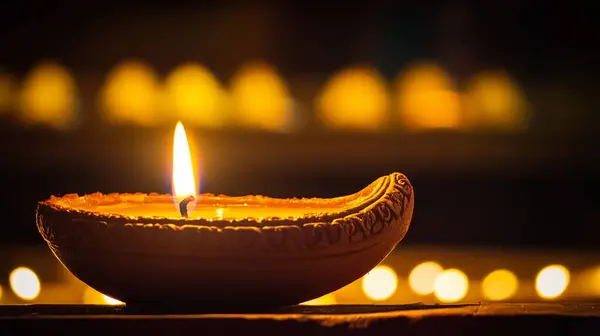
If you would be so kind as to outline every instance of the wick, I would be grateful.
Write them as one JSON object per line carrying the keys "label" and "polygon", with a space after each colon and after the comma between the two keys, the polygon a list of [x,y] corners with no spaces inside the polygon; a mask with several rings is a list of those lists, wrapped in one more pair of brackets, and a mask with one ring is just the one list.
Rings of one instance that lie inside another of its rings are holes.
{"label": "wick", "polygon": [[188,216],[188,214],[187,205],[195,200],[194,196],[191,195],[187,197],[179,203],[179,207],[181,216],[187,218]]}

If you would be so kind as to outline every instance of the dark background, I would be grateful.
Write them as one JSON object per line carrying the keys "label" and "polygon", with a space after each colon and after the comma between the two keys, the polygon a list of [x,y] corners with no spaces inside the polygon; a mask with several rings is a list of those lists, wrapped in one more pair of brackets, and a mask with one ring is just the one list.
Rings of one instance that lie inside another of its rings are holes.
{"label": "dark background", "polygon": [[91,96],[97,91],[106,73],[120,60],[133,57],[145,60],[162,76],[184,61],[197,61],[207,66],[225,83],[245,61],[260,58],[275,66],[288,79],[311,75],[325,77],[352,64],[367,63],[377,68],[389,81],[412,60],[431,59],[443,65],[459,82],[484,68],[502,68],[519,80],[534,109],[533,122],[527,131],[516,134],[435,132],[418,134],[397,131],[384,134],[330,134],[313,127],[291,136],[246,132],[189,130],[202,149],[202,192],[279,196],[333,196],[354,192],[382,174],[400,170],[408,175],[416,188],[416,211],[406,244],[478,245],[499,248],[506,246],[596,249],[600,241],[598,157],[598,37],[592,2],[565,1],[549,4],[533,1],[424,1],[401,4],[391,1],[374,0],[345,2],[279,1],[206,1],[193,4],[166,2],[143,2],[4,1],[0,7],[0,68],[21,77],[42,59],[53,59],[70,68],[80,84],[82,124],[78,130],[62,132],[24,126],[9,118],[0,118],[1,244],[42,244],[34,223],[36,202],[54,194],[68,193],[149,191],[169,192],[169,147],[174,125],[148,129],[99,125]]}

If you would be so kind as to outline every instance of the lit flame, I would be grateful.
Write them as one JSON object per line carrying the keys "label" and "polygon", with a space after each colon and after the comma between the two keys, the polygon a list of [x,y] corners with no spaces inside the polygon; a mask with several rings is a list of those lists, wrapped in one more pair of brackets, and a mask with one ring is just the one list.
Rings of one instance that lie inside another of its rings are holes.
{"label": "lit flame", "polygon": [[196,184],[190,151],[185,130],[182,123],[178,122],[175,131],[173,153],[173,163],[172,182],[173,194],[178,201],[189,196],[196,196]]}

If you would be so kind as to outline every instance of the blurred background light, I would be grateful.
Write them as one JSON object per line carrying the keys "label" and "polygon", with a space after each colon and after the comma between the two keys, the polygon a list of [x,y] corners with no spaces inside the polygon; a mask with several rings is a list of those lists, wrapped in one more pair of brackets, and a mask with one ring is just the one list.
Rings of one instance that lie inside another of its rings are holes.
{"label": "blurred background light", "polygon": [[57,63],[47,61],[39,64],[30,71],[26,76],[23,82],[20,103],[20,115],[23,122],[30,124],[40,124],[53,127],[59,129],[64,129],[72,126],[77,117],[78,92],[76,83],[73,77],[67,69]]}
{"label": "blurred background light", "polygon": [[83,291],[82,300],[84,304],[102,304],[103,302],[102,298],[102,294],[93,289],[93,288],[86,286]]}
{"label": "blurred background light", "polygon": [[591,273],[591,276],[589,280],[589,283],[592,290],[593,294],[600,296],[600,266],[596,266],[598,267],[594,267]]}
{"label": "blurred background light", "polygon": [[116,299],[110,297],[106,295],[103,295],[102,297],[105,304],[110,305],[120,305],[124,304],[124,303]]}
{"label": "blurred background light", "polygon": [[121,301],[114,299],[103,294],[88,286],[85,286],[83,293],[83,304],[112,305],[118,305],[123,304]]}
{"label": "blurred background light", "polygon": [[[599,297],[600,270],[596,254],[557,254],[551,251],[542,252],[477,249],[467,249],[458,251],[454,248],[426,248],[405,246],[402,251],[395,251],[376,267],[360,279],[335,291],[302,303],[306,305],[367,304],[379,303],[390,304],[408,304],[421,301],[426,304],[466,302],[472,303],[484,301],[540,302],[550,299],[592,301]],[[79,280],[60,264],[46,246],[40,246],[34,254],[29,247],[19,251],[9,250],[6,260],[21,260],[20,264],[28,266],[14,269],[8,264],[0,265],[8,276],[9,286],[3,285],[2,304],[22,304],[24,300],[37,303],[117,305],[123,303],[95,290]],[[549,260],[554,260],[554,264],[544,268],[540,273],[530,272]],[[536,290],[543,286],[549,287],[545,298]],[[571,281],[564,282],[567,266],[573,267],[572,274],[565,277]],[[444,271],[441,265],[452,264],[453,268]],[[476,276],[467,278],[466,272],[460,270],[467,270]],[[490,269],[492,265],[503,265],[502,268]],[[10,293],[11,288],[21,296]],[[16,273],[20,276],[21,282],[15,278]],[[402,273],[409,276],[403,281]],[[517,273],[527,275],[517,277]],[[35,299],[23,299],[31,296]]]}
{"label": "blurred background light", "polygon": [[11,288],[15,295],[23,300],[30,301],[35,300],[41,292],[41,285],[38,277],[34,271],[26,267],[18,267],[11,272],[9,276],[9,280]]}
{"label": "blurred background light", "polygon": [[301,305],[333,305],[337,304],[337,301],[334,294],[330,293],[318,298],[301,303]]}
{"label": "blurred background light", "polygon": [[408,280],[411,288],[416,294],[423,295],[428,295],[433,293],[434,287],[434,283],[439,274],[444,270],[438,263],[432,261],[428,261],[418,265],[410,272]]}
{"label": "blurred background light", "polygon": [[468,85],[465,102],[466,117],[470,126],[494,128],[512,130],[525,128],[528,122],[527,99],[515,81],[510,78],[504,71],[483,71],[472,78]]}
{"label": "blurred background light", "polygon": [[159,115],[161,103],[162,103],[159,79],[151,67],[140,61],[129,60],[125,60],[116,65],[110,72],[107,77],[99,97],[100,109],[105,119],[111,123],[118,124],[133,124],[143,126],[151,126],[157,124],[161,119]]}
{"label": "blurred background light", "polygon": [[171,120],[180,120],[186,124],[203,127],[209,127],[213,128],[222,126],[225,118],[224,112],[225,92],[222,86],[208,69],[203,66],[196,63],[188,63],[180,66],[173,70],[165,80],[165,109]]}
{"label": "blurred background light", "polygon": [[408,66],[397,78],[395,84],[396,107],[404,126],[411,129],[442,128],[456,128],[461,126],[462,122],[460,97],[450,76],[442,67],[434,63],[423,62]]}
{"label": "blurred background light", "polygon": [[327,127],[335,129],[364,130],[378,131],[382,129],[388,124],[390,109],[390,94],[386,82],[380,73],[370,66],[355,66],[342,71],[333,76],[324,86],[321,93],[316,99],[316,104],[315,108],[321,120]]}
{"label": "blurred background light", "polygon": [[0,115],[6,113],[14,111],[18,103],[18,82],[16,78],[10,74],[6,73],[0,72]]}
{"label": "blurred background light", "polygon": [[365,295],[370,299],[376,301],[383,301],[388,299],[395,293],[398,286],[398,278],[395,271],[390,266],[381,265],[377,266],[364,276],[362,280],[362,288]]}
{"label": "blurred background light", "polygon": [[[276,197],[333,197],[358,191],[376,177],[394,171],[407,172],[417,191],[419,211],[404,242],[382,263],[394,271],[386,280],[375,281],[380,268],[343,289],[314,300],[354,304],[375,302],[363,289],[370,281],[381,284],[373,291],[388,304],[497,301],[527,302],[564,301],[597,301],[600,297],[600,235],[598,198],[593,188],[600,184],[596,138],[600,138],[599,101],[592,40],[598,36],[587,25],[596,19],[583,5],[556,11],[555,18],[537,14],[542,5],[441,4],[418,7],[365,2],[363,6],[340,6],[332,3],[305,25],[313,9],[296,2],[282,2],[273,7],[262,4],[207,4],[100,7],[88,11],[84,2],[54,3],[52,14],[36,6],[5,6],[0,12],[6,16],[0,71],[0,148],[5,189],[13,194],[0,204],[6,226],[0,237],[2,304],[21,304],[25,301],[14,294],[8,276],[16,265],[26,265],[36,277],[41,291],[32,303],[81,303],[85,287],[56,260],[33,226],[34,204],[50,195],[71,192],[169,192],[172,133],[175,120],[183,120],[189,132],[192,155],[202,191],[235,195],[260,194]],[[112,299],[92,290],[93,302],[104,304]],[[251,130],[286,132],[303,130],[303,134],[271,134]],[[541,230],[530,222],[532,217],[549,229]],[[556,32],[575,38],[546,38]],[[216,217],[224,217],[223,208],[216,209]],[[488,21],[490,11],[501,16]],[[443,271],[450,266],[463,272]],[[31,22],[26,27],[10,22]],[[316,132],[322,128],[341,132]],[[269,62],[252,61],[258,56]]]}
{"label": "blurred background light", "polygon": [[442,302],[447,303],[455,302],[459,301],[465,297],[469,288],[469,282],[467,276],[461,271],[457,269],[448,269],[439,274],[434,283],[434,293],[436,298]]}
{"label": "blurred background light", "polygon": [[496,301],[506,300],[514,296],[518,289],[518,279],[516,275],[510,271],[505,269],[499,269],[501,270],[496,270],[490,273],[483,279],[482,286],[482,294],[487,300]]}
{"label": "blurred background light", "polygon": [[568,287],[570,280],[570,274],[567,268],[561,265],[551,265],[542,269],[537,275],[535,285],[537,293],[541,298],[548,299],[555,299],[562,295]]}
{"label": "blurred background light", "polygon": [[265,62],[255,61],[247,63],[241,67],[231,80],[230,90],[232,107],[234,111],[233,118],[236,123],[243,127],[278,132],[286,132],[294,128],[294,115],[292,99],[286,84],[275,68]]}

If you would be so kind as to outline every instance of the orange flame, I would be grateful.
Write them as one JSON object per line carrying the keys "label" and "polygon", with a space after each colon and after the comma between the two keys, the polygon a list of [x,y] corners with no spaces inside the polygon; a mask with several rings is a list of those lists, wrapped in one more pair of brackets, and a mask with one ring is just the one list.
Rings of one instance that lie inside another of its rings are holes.
{"label": "orange flame", "polygon": [[172,191],[176,201],[179,202],[185,198],[191,196],[196,196],[196,184],[190,150],[185,130],[182,123],[178,122],[175,129],[173,151]]}

